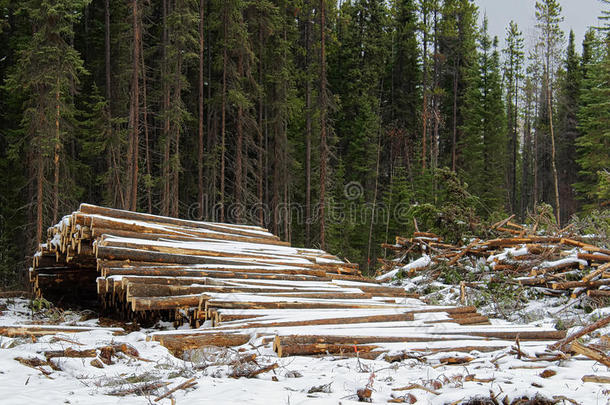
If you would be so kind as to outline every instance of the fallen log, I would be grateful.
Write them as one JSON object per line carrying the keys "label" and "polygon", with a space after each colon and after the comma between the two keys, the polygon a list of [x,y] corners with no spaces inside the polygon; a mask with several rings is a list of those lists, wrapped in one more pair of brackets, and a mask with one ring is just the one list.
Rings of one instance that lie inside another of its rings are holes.
{"label": "fallen log", "polygon": [[570,345],[570,350],[579,354],[583,355],[604,365],[607,367],[610,367],[610,358],[606,354],[599,350],[589,346],[581,344],[578,342],[572,342]]}
{"label": "fallen log", "polygon": [[566,337],[549,346],[549,349],[554,350],[560,350],[565,352],[565,348],[573,341],[598,329],[604,327],[610,323],[610,316],[601,319]]}

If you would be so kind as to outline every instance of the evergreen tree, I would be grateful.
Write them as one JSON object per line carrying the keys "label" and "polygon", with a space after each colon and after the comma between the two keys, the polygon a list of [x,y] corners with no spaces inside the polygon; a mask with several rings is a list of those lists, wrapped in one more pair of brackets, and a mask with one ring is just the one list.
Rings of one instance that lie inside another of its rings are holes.
{"label": "evergreen tree", "polygon": [[572,186],[577,180],[578,167],[575,161],[576,157],[574,153],[576,139],[579,135],[577,127],[578,123],[577,115],[579,104],[579,95],[582,77],[581,73],[580,58],[575,50],[574,33],[570,31],[568,46],[564,66],[564,70],[560,82],[558,105],[558,132],[557,165],[561,168],[559,173],[560,193],[563,199],[561,207],[561,216],[565,219],[570,218],[578,209],[574,195]]}
{"label": "evergreen tree", "polygon": [[610,148],[610,106],[607,102],[610,96],[610,47],[610,32],[607,28],[599,40],[588,44],[590,53],[585,60],[589,61],[585,67],[584,89],[581,96],[582,104],[578,114],[581,135],[576,142],[579,154],[577,161],[581,168],[580,172],[581,180],[576,187],[585,203],[585,207],[589,209],[608,199],[608,169],[610,165],[610,156],[607,152]]}
{"label": "evergreen tree", "polygon": [[491,39],[487,31],[487,20],[485,17],[480,35],[478,65],[471,73],[473,85],[469,90],[466,96],[465,124],[463,128],[464,136],[462,146],[464,162],[463,166],[463,178],[468,182],[470,190],[480,197],[483,204],[489,211],[502,210],[504,198],[504,183],[503,179],[505,159],[504,155],[506,140],[504,106],[502,98],[502,92],[499,53],[497,49],[497,38]]}
{"label": "evergreen tree", "polygon": [[80,55],[71,45],[74,35],[73,26],[89,0],[64,0],[60,1],[40,0],[32,0],[21,3],[19,11],[31,21],[34,31],[29,39],[22,43],[18,52],[18,59],[13,71],[8,78],[7,85],[10,91],[23,92],[26,101],[22,124],[27,140],[25,147],[32,158],[30,162],[30,172],[36,185],[36,191],[32,198],[36,206],[36,242],[41,243],[45,226],[58,221],[60,213],[75,204],[70,193],[72,184],[68,158],[64,148],[68,131],[75,113],[73,96],[76,92],[80,76],[86,73]]}
{"label": "evergreen tree", "polygon": [[522,35],[516,23],[512,20],[507,29],[506,46],[503,51],[506,57],[504,65],[505,92],[506,96],[506,108],[508,140],[509,138],[507,153],[508,161],[506,165],[507,169],[507,188],[508,192],[507,206],[509,212],[516,212],[518,206],[517,199],[517,161],[519,145],[518,136],[519,104],[519,85],[522,78],[522,68],[524,57],[524,41]]}
{"label": "evergreen tree", "polygon": [[544,97],[546,102],[545,106],[548,118],[548,126],[551,152],[550,156],[552,175],[555,211],[557,222],[561,223],[560,209],[559,182],[556,158],[556,143],[554,127],[553,110],[553,91],[555,84],[555,71],[556,65],[560,59],[560,49],[563,39],[563,33],[558,25],[564,20],[561,14],[561,7],[557,0],[545,0],[536,2],[536,16],[537,22],[536,26],[539,31],[539,41],[537,46],[541,53],[544,70],[544,79],[543,83],[545,91]]}

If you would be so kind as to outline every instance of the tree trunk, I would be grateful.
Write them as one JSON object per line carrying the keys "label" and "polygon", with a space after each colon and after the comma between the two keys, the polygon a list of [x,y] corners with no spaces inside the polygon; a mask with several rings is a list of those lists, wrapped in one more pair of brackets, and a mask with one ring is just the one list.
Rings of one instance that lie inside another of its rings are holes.
{"label": "tree trunk", "polygon": [[204,212],[204,185],[203,170],[204,148],[204,53],[205,49],[204,36],[205,0],[200,0],[199,10],[200,14],[199,35],[199,80],[198,87],[199,91],[198,108],[199,115],[198,128],[198,160],[197,164],[198,172],[198,192],[199,218],[203,220]]}
{"label": "tree trunk", "polygon": [[427,46],[428,42],[427,33],[427,10],[423,10],[422,14],[423,22],[423,52],[422,56],[423,66],[423,81],[422,85],[423,97],[422,126],[422,172],[426,170],[426,161],[427,147],[426,143],[427,137],[427,120],[428,116],[427,105],[428,104],[427,97],[428,74],[427,59]]}
{"label": "tree trunk", "polygon": [[454,67],[453,78],[453,118],[452,145],[452,170],[455,172],[457,168],[457,98],[458,82],[457,73],[458,67],[458,63],[456,62]]}
{"label": "tree trunk", "polygon": [[[235,202],[237,205],[237,210],[235,210],[236,218],[233,219],[238,223],[242,222],[243,194],[242,185],[243,187],[243,180],[242,176],[243,172],[243,166],[242,162],[243,154],[243,108],[241,104],[237,106],[236,128],[236,132],[237,140],[236,138],[235,175]],[[241,80],[243,76],[243,54],[241,51],[238,56],[238,64],[237,68],[238,72],[238,76]]]}
{"label": "tree trunk", "polygon": [[[42,242],[43,224],[43,194],[44,172],[44,161],[42,157],[42,150],[40,150],[35,159],[38,163],[37,172],[37,180],[36,209],[37,214],[36,223],[36,236],[37,246]],[[39,144],[41,141],[39,138]]]}
{"label": "tree trunk", "polygon": [[150,157],[150,143],[148,121],[147,98],[147,91],[146,68],[143,49],[143,40],[140,43],[141,64],[142,76],[142,104],[143,122],[145,141],[145,150],[146,172],[148,179],[146,187],[147,191],[147,212],[152,214],[152,190],[150,185],[152,177]]}
{"label": "tree trunk", "polygon": [[133,45],[133,66],[131,90],[132,94],[131,111],[130,115],[131,119],[130,144],[130,169],[129,173],[130,179],[129,183],[130,187],[128,200],[129,204],[128,210],[137,211],[138,166],[139,138],[139,72],[140,48],[141,34],[139,20],[139,8],[137,0],[132,0],[132,7]]}
{"label": "tree trunk", "polygon": [[305,87],[305,97],[306,131],[305,137],[306,149],[306,159],[305,163],[306,169],[306,193],[305,216],[305,246],[309,248],[311,245],[311,146],[312,128],[311,105],[311,82],[309,76],[309,59],[311,51],[310,15],[308,10],[305,26],[305,42],[306,46],[305,61],[306,80]]}
{"label": "tree trunk", "polygon": [[161,214],[165,216],[169,216],[170,200],[169,202],[170,194],[170,124],[169,114],[170,96],[170,89],[167,78],[168,70],[167,48],[169,40],[169,36],[167,23],[168,7],[168,0],[163,0],[163,8],[162,12],[163,28],[162,51],[162,70],[163,114],[164,118],[163,125],[163,184],[161,207]]}
{"label": "tree trunk", "polygon": [[226,138],[225,134],[226,126],[226,102],[227,82],[228,44],[227,45],[228,27],[227,5],[225,5],[223,12],[223,61],[222,84],[222,92],[221,96],[222,100],[221,105],[221,154],[220,161],[221,159],[220,182],[220,206],[219,221],[224,222],[225,179],[225,156]]}
{"label": "tree trunk", "polygon": [[326,111],[327,107],[326,94],[326,70],[325,39],[325,0],[320,0],[320,19],[321,41],[320,64],[321,62],[320,73],[320,124],[321,128],[320,151],[320,245],[321,249],[325,249],[325,197],[327,169],[327,156]]}
{"label": "tree trunk", "polygon": [[559,191],[558,180],[558,176],[556,164],[556,154],[555,139],[553,123],[552,100],[552,91],[550,81],[550,77],[547,70],[547,103],[549,111],[549,122],[551,139],[552,157],[551,164],[552,162],[552,167],[554,183],[555,206],[556,212],[556,216],[557,224],[561,226],[560,209]]}
{"label": "tree trunk", "polygon": [[263,38],[262,21],[259,25],[259,53],[258,76],[258,83],[261,88],[258,94],[258,142],[257,159],[258,165],[257,169],[258,173],[257,192],[259,206],[258,217],[259,226],[264,226],[264,215],[265,211],[264,206],[263,187],[264,169],[263,156],[265,152],[263,136],[263,97],[264,93],[263,72]]}
{"label": "tree trunk", "polygon": [[55,132],[54,147],[54,171],[53,194],[53,211],[52,213],[53,223],[57,223],[59,210],[59,188],[60,166],[60,150],[61,146],[60,133],[60,96],[59,79],[57,79],[56,98]]}
{"label": "tree trunk", "polygon": [[111,48],[110,41],[110,0],[105,0],[105,64],[106,86],[106,97],[109,107],[109,111],[111,111],[110,105],[111,103],[111,71],[110,48]]}

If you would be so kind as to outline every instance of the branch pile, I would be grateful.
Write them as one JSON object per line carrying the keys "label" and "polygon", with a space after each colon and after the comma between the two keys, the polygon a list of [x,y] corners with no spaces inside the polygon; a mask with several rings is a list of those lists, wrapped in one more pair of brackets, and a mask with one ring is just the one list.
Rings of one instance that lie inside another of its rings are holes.
{"label": "branch pile", "polygon": [[497,237],[485,240],[475,239],[465,246],[457,246],[443,242],[442,238],[432,233],[415,232],[412,238],[396,237],[396,244],[384,244],[383,247],[396,253],[397,260],[381,260],[382,266],[377,280],[390,280],[397,275],[411,277],[424,274],[434,279],[453,271],[469,276],[467,281],[462,281],[462,286],[475,287],[491,282],[508,282],[523,286],[535,287],[541,292],[548,295],[557,295],[568,294],[573,298],[586,294],[590,297],[610,297],[610,249],[593,245],[587,238],[561,231],[551,235],[537,235],[535,227],[530,228],[514,223],[507,219],[493,226],[492,230]]}

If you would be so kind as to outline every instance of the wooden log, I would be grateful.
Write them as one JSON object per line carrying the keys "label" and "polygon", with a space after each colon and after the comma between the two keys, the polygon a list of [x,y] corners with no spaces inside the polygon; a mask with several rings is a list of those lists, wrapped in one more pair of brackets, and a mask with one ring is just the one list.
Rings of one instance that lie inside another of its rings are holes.
{"label": "wooden log", "polygon": [[565,262],[557,264],[552,266],[542,267],[535,268],[531,270],[530,275],[535,276],[543,275],[547,273],[558,272],[556,271],[577,267],[581,267],[582,265],[575,261],[571,262]]}
{"label": "wooden log", "polygon": [[605,285],[610,285],[610,279],[601,279],[603,280],[590,281],[586,282],[580,281],[556,282],[551,284],[551,288],[558,290],[572,289],[581,287],[590,288],[596,288]]}
{"label": "wooden log", "polygon": [[[287,263],[312,267],[315,264],[302,255],[285,252],[261,249],[258,253],[254,249],[250,249],[245,253],[237,250],[228,243],[222,243],[212,242],[213,248],[208,249],[196,248],[197,245],[185,245],[176,244],[169,246],[151,243],[136,243],[114,238],[98,240],[97,246],[98,248],[102,246],[116,248],[123,248],[140,250],[150,252],[168,253],[170,254],[226,258],[239,259],[245,259],[252,263],[270,261],[268,262],[279,263],[283,260]],[[328,267],[336,267],[339,263],[328,263]],[[322,268],[327,267],[324,265],[318,265]]]}
{"label": "wooden log", "polygon": [[604,376],[590,375],[586,375],[582,377],[582,381],[585,382],[590,382],[604,384],[610,384],[610,376]]}
{"label": "wooden log", "polygon": [[278,357],[299,356],[327,354],[362,353],[368,353],[380,348],[379,346],[371,345],[350,345],[318,343],[313,343],[311,344],[302,344],[290,346],[286,345],[282,345],[278,346],[276,352]]}
{"label": "wooden log", "polygon": [[119,276],[152,276],[160,278],[163,277],[171,279],[173,277],[184,277],[193,279],[214,278],[237,279],[272,280],[303,281],[332,281],[327,277],[318,277],[314,276],[271,273],[258,273],[218,271],[210,270],[186,271],[174,269],[145,269],[147,268],[137,269],[111,268],[109,269],[104,269],[102,273],[102,277]]}
{"label": "wooden log", "polygon": [[477,245],[481,241],[478,239],[476,239],[473,241],[467,246],[463,249],[447,263],[447,266],[451,266],[455,265],[456,262],[466,254],[468,253],[470,249]]}
{"label": "wooden log", "polygon": [[605,255],[610,255],[610,249],[599,248],[599,247],[583,242],[567,238],[561,238],[560,243],[563,244],[574,246],[578,247],[589,252],[594,252],[601,253]]}
{"label": "wooden log", "polygon": [[575,341],[570,344],[571,351],[578,353],[598,362],[606,366],[606,367],[610,367],[610,358],[606,354],[599,350],[589,346],[581,344]]}
{"label": "wooden log", "polygon": [[241,235],[261,237],[262,236],[272,239],[280,240],[277,236],[270,234],[266,229],[255,226],[219,223],[201,222],[168,217],[159,216],[148,214],[96,206],[88,204],[81,204],[79,210],[81,215],[86,214],[95,215],[126,220],[130,220],[160,224],[165,224],[190,228],[194,228],[212,230],[216,232],[231,233]]}
{"label": "wooden log", "polygon": [[[413,321],[414,319],[413,314],[405,314],[383,315],[360,316],[335,318],[308,319],[304,320],[265,322],[258,322],[254,321],[250,322],[246,322],[242,325],[235,326],[233,325],[226,327],[229,328],[241,329],[250,328],[280,327],[323,325],[338,325],[384,322],[402,322]],[[221,319],[225,321],[224,316]]]}
{"label": "wooden log", "polygon": [[564,351],[568,344],[574,340],[579,338],[607,325],[610,324],[610,316],[600,319],[599,320],[564,338],[549,346],[549,349],[554,350],[560,350]]}
{"label": "wooden log", "polygon": [[602,262],[600,263],[610,262],[610,255],[591,253],[578,253],[577,257],[580,259],[586,260],[590,263],[595,262]]}
{"label": "wooden log", "polygon": [[213,299],[206,301],[206,310],[213,308],[244,309],[325,309],[329,309],[333,308],[340,309],[356,308],[371,309],[392,308],[392,305],[375,304],[335,302],[330,301],[326,302],[292,302],[278,301],[274,302],[260,301],[233,301]]}
{"label": "wooden log", "polygon": [[588,290],[587,292],[587,296],[592,297],[598,297],[596,298],[603,297],[610,297],[610,290]]}
{"label": "wooden log", "polygon": [[44,354],[47,359],[48,360],[52,358],[61,357],[78,358],[97,357],[96,349],[76,350],[71,348],[67,348],[63,350],[45,351]]}
{"label": "wooden log", "polygon": [[187,295],[185,296],[157,297],[132,297],[128,300],[131,301],[131,310],[133,311],[158,310],[188,308],[195,308],[199,306],[202,300],[208,299],[210,297],[203,295]]}
{"label": "wooden log", "polygon": [[[268,293],[318,293],[321,289],[311,288],[297,288],[293,287],[265,288],[249,287],[229,286],[197,285],[182,285],[160,284],[150,284],[140,283],[136,282],[128,282],[126,292],[128,298],[135,296],[140,297],[150,297],[171,296],[210,293],[257,293],[261,294]],[[331,294],[340,290],[328,290],[327,294]]]}
{"label": "wooden log", "polygon": [[250,334],[212,333],[206,333],[208,334],[186,335],[177,334],[171,335],[166,335],[162,334],[152,335],[151,339],[158,342],[163,346],[167,348],[174,356],[181,358],[185,351],[196,349],[207,346],[228,347],[240,346],[247,343],[250,339]]}
{"label": "wooden log", "polygon": [[600,266],[595,270],[583,277],[581,281],[586,282],[587,282],[600,275],[605,271],[610,269],[610,262],[604,264]]}
{"label": "wooden log", "polygon": [[98,330],[102,331],[117,332],[123,332],[123,328],[112,328],[68,327],[43,327],[39,325],[12,325],[8,326],[4,326],[0,327],[0,335],[9,337],[36,336],[52,335],[60,333],[78,333]]}

